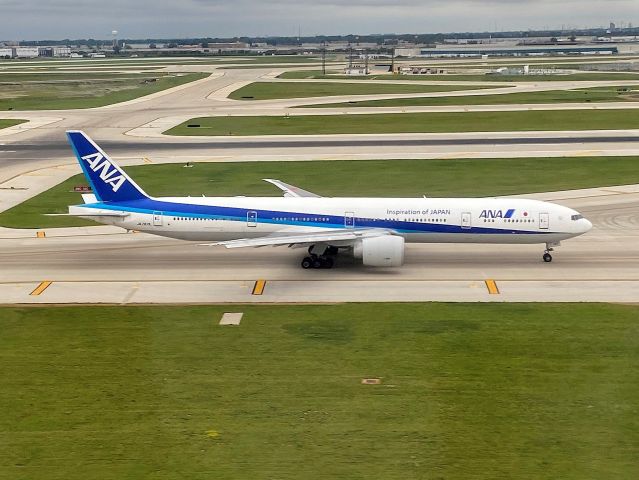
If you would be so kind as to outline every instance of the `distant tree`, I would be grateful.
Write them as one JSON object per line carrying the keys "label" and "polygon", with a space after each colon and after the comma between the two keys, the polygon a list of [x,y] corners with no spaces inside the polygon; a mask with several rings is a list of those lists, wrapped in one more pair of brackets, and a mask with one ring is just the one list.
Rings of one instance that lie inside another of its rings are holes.
{"label": "distant tree", "polygon": [[177,48],[178,45],[175,43],[169,43],[167,46],[167,48]]}
{"label": "distant tree", "polygon": [[155,43],[150,43],[149,48],[152,49],[156,49],[157,47]]}
{"label": "distant tree", "polygon": [[575,42],[576,41],[576,37],[574,34],[570,36],[570,40],[571,42]]}
{"label": "distant tree", "polygon": [[209,43],[207,42],[202,42],[201,45],[202,48],[209,48]]}
{"label": "distant tree", "polygon": [[126,44],[124,48],[127,49],[132,49],[132,46],[130,44]]}
{"label": "distant tree", "polygon": [[552,37],[550,40],[551,43],[557,43],[558,41],[557,37]]}
{"label": "distant tree", "polygon": [[115,54],[119,54],[121,50],[121,47],[118,45],[114,45],[113,47],[113,51]]}

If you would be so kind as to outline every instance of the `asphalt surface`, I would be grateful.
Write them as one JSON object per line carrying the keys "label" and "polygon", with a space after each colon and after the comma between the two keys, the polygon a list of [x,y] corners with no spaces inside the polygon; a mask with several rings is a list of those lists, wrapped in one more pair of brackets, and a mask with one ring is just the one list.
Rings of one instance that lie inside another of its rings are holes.
{"label": "asphalt surface", "polygon": [[[541,262],[542,246],[438,245],[408,245],[405,267],[387,270],[365,268],[344,257],[333,270],[305,271],[298,266],[303,250],[275,249],[224,250],[106,228],[48,231],[45,238],[36,238],[33,231],[0,231],[0,303],[48,303],[93,302],[120,303],[378,301],[430,300],[503,301],[639,301],[639,192],[626,188],[561,194],[545,198],[579,209],[595,224],[589,234],[567,242],[556,252],[552,265]],[[57,120],[0,138],[0,188],[12,177],[14,183],[38,179],[39,171],[24,176],[33,170],[74,162],[63,136],[66,129],[87,130],[113,157],[178,162],[187,160],[228,161],[332,158],[434,158],[554,155],[606,155],[637,154],[637,131],[476,133],[468,134],[352,135],[329,136],[213,138],[160,138],[157,132],[192,116],[227,114],[280,114],[296,104],[311,103],[308,99],[257,103],[228,101],[225,96],[237,87],[270,74],[272,70],[226,70],[224,74],[143,99],[100,109],[48,112],[11,112],[12,118],[48,116]],[[260,278],[268,281],[263,296],[251,295],[253,283]],[[501,292],[491,295],[483,282],[494,279]],[[43,280],[52,282],[39,295],[29,295]],[[546,83],[538,86],[526,86],[526,91],[557,88]],[[357,96],[358,100],[397,96]],[[560,86],[575,89],[573,83]],[[312,114],[327,114],[323,109]]]}

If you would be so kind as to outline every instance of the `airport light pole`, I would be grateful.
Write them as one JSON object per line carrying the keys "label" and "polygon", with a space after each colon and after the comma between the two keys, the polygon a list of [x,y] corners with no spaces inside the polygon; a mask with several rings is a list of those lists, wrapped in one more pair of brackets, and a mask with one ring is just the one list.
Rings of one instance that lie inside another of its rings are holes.
{"label": "airport light pole", "polygon": [[322,75],[325,76],[326,74],[326,43],[325,39],[322,43]]}
{"label": "airport light pole", "polygon": [[395,51],[395,47],[392,48],[391,57],[391,73],[393,74],[395,73],[394,66]]}

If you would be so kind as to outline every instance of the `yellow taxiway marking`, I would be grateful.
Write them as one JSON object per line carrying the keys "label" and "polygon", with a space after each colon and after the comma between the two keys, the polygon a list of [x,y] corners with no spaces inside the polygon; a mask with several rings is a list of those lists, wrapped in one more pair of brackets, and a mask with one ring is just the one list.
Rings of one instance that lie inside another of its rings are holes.
{"label": "yellow taxiway marking", "polygon": [[148,164],[152,163],[152,162],[149,158],[145,157],[143,158],[143,162]]}
{"label": "yellow taxiway marking", "polygon": [[30,296],[38,296],[42,294],[52,283],[52,281],[42,281],[30,294]]}
{"label": "yellow taxiway marking", "polygon": [[36,234],[37,238],[45,238],[46,236],[46,235],[45,231],[38,231]]}
{"label": "yellow taxiway marking", "polygon": [[491,279],[489,279],[484,281],[488,290],[489,294],[494,295],[500,294],[500,292],[495,281]]}
{"label": "yellow taxiway marking", "polygon": [[266,283],[266,281],[264,280],[257,280],[254,285],[252,292],[252,295],[262,295],[264,291]]}

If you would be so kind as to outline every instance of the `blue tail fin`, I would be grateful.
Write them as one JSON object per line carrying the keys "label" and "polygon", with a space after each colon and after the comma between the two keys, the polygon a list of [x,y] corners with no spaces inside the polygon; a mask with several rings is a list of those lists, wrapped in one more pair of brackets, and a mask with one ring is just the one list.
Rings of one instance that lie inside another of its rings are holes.
{"label": "blue tail fin", "polygon": [[66,134],[83,171],[97,199],[103,202],[115,202],[135,200],[148,198],[145,192],[96,144],[82,131],[67,131]]}

